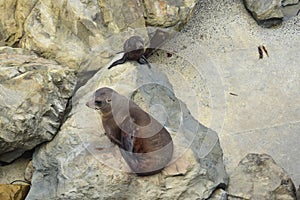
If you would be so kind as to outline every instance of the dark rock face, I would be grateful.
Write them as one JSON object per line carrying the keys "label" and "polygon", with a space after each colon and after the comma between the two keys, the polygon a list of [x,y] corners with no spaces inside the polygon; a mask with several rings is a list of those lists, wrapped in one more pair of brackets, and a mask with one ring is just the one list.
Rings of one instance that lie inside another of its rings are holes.
{"label": "dark rock face", "polygon": [[0,108],[1,112],[0,117],[0,161],[5,162],[11,162],[26,151],[31,149],[43,142],[51,140],[55,135],[62,122],[63,116],[68,100],[72,95],[76,80],[75,71],[59,65],[56,62],[40,58],[33,54],[25,50],[2,47],[0,51]]}
{"label": "dark rock face", "polygon": [[295,188],[294,184],[289,176],[282,168],[278,166],[270,156],[266,154],[248,154],[239,164],[235,171],[231,174],[228,189],[229,196],[233,197],[237,197],[243,199],[271,199],[292,200],[296,200]]}

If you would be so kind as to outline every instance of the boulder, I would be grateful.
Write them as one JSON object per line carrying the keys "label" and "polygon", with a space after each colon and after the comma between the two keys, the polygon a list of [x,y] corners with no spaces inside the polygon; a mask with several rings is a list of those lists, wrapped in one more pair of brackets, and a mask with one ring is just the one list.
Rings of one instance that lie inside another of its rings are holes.
{"label": "boulder", "polygon": [[7,184],[0,184],[0,199],[5,200],[24,200],[30,188],[30,186],[29,185]]}
{"label": "boulder", "polygon": [[13,0],[0,2],[0,12],[3,13],[3,18],[0,23],[0,45],[16,46],[32,50],[46,58],[56,59],[55,60],[74,69],[79,69],[81,65],[94,59],[100,55],[101,59],[96,60],[98,65],[92,70],[98,69],[108,63],[114,53],[119,52],[119,48],[123,45],[124,39],[130,35],[137,34],[143,35],[146,39],[147,34],[146,25],[152,26],[167,27],[173,30],[177,30],[183,26],[191,17],[196,0],[185,0],[167,1],[155,0],[156,1],[117,0],[113,1],[101,0],[82,1],[78,0],[71,1],[49,0],[32,1],[26,0],[22,1]]}
{"label": "boulder", "polygon": [[6,47],[0,47],[0,111],[0,161],[5,162],[11,162],[26,151],[31,149],[44,142],[52,140],[62,123],[68,99],[72,96],[76,81],[75,71],[66,67],[61,66],[55,62],[41,58],[34,54],[25,50]]}
{"label": "boulder", "polygon": [[182,28],[184,24],[186,24],[192,15],[196,1],[194,0],[176,0],[172,1],[162,0],[157,1],[149,0],[145,0],[144,3],[144,9],[146,24],[151,26],[160,27],[172,27],[176,29],[180,29]]}
{"label": "boulder", "polygon": [[[194,119],[184,103],[176,97],[166,74],[162,72],[153,65],[151,69],[143,65],[139,65],[134,62],[128,62],[110,70],[103,68],[84,86],[80,88],[72,99],[73,107],[69,117],[55,138],[50,142],[39,147],[32,158],[35,169],[32,181],[32,188],[29,193],[28,199],[42,199],[46,198],[61,199],[176,199],[180,198],[201,199],[208,198],[217,187],[224,187],[227,183],[227,175],[223,164],[222,153],[216,132],[207,128]],[[156,175],[145,177],[136,176],[130,169],[122,157],[118,148],[112,144],[104,133],[99,114],[85,105],[96,89],[104,86],[110,87],[134,101],[143,109],[151,114],[168,129],[174,142],[174,154],[172,160],[164,170]]]}
{"label": "boulder", "polygon": [[273,159],[269,155],[265,154],[249,154],[242,160],[241,160],[237,168],[233,172],[230,176],[228,188],[227,189],[230,197],[234,197],[240,199],[269,199],[292,200],[296,200],[295,187],[290,177],[282,168],[277,165]]}
{"label": "boulder", "polygon": [[26,19],[32,11],[37,1],[38,0],[25,0],[21,1],[15,0],[10,0],[8,1],[1,1],[0,4],[1,19],[0,24],[0,46],[8,45],[9,46],[17,46],[24,33],[24,24],[26,20]]}
{"label": "boulder", "polygon": [[26,178],[24,178],[28,176],[24,176],[26,172],[27,164],[28,166],[30,162],[30,158],[24,158],[24,156],[22,156],[14,161],[14,162],[9,164],[9,165],[0,166],[0,184],[9,184],[14,182],[15,180],[17,184],[18,183],[30,183]]}
{"label": "boulder", "polygon": [[283,0],[263,0],[265,1],[257,0],[244,0],[244,3],[246,7],[251,13],[257,22],[262,25],[268,27],[281,23],[284,16],[281,9],[281,1]]}

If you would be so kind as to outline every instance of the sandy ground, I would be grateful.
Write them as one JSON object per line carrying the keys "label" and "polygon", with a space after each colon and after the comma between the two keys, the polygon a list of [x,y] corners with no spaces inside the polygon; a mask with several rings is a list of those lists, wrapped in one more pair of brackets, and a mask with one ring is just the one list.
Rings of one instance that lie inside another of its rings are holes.
{"label": "sandy ground", "polygon": [[[179,53],[184,56],[194,65],[204,78],[210,94],[210,107],[212,116],[205,121],[198,117],[199,121],[217,131],[224,153],[225,164],[229,173],[235,168],[240,160],[249,153],[266,153],[272,156],[276,162],[290,174],[296,186],[300,184],[300,67],[300,16],[291,18],[278,27],[267,29],[259,26],[244,8],[241,0],[202,0],[196,7],[195,15],[184,29],[176,36],[176,40],[185,45],[185,50]],[[265,54],[263,59],[258,59],[258,52],[257,47],[264,44],[269,54],[268,58]],[[171,48],[179,48],[178,44],[172,43]]]}

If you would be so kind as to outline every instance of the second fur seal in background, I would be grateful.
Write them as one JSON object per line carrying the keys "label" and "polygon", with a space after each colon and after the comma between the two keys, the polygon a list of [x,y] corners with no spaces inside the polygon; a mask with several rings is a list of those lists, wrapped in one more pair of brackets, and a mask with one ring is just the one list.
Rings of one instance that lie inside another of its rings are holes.
{"label": "second fur seal in background", "polygon": [[150,69],[151,67],[151,66],[144,54],[145,52],[144,42],[142,38],[139,36],[133,36],[131,37],[125,41],[123,48],[124,52],[124,54],[122,58],[112,63],[108,68],[109,69],[117,65],[125,63],[128,60],[132,60],[136,61],[140,64],[147,64]]}
{"label": "second fur seal in background", "polygon": [[167,30],[157,29],[154,32],[148,36],[150,36],[149,46],[146,49],[145,47],[143,38],[137,35],[133,36],[126,40],[123,46],[123,50],[124,54],[122,58],[112,63],[108,68],[109,69],[117,65],[125,63],[127,61],[136,61],[140,64],[147,64],[150,69],[152,67],[151,66],[147,59],[160,47],[168,40],[171,36]]}
{"label": "second fur seal in background", "polygon": [[171,161],[173,153],[173,141],[168,131],[155,119],[151,115],[147,113],[131,100],[113,90],[113,89],[104,86],[96,91],[91,99],[87,102],[87,106],[96,110],[100,111],[103,126],[107,135],[113,143],[117,144],[120,148],[121,154],[133,172],[140,176],[151,175],[158,173]]}

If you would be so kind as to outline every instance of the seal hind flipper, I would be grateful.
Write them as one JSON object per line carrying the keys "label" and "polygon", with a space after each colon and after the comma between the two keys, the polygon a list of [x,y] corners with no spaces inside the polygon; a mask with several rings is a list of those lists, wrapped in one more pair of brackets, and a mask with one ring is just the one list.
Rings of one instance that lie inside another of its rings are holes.
{"label": "seal hind flipper", "polygon": [[125,63],[127,59],[127,57],[125,53],[124,56],[120,59],[112,63],[112,64],[107,68],[110,69],[115,66],[121,64]]}

